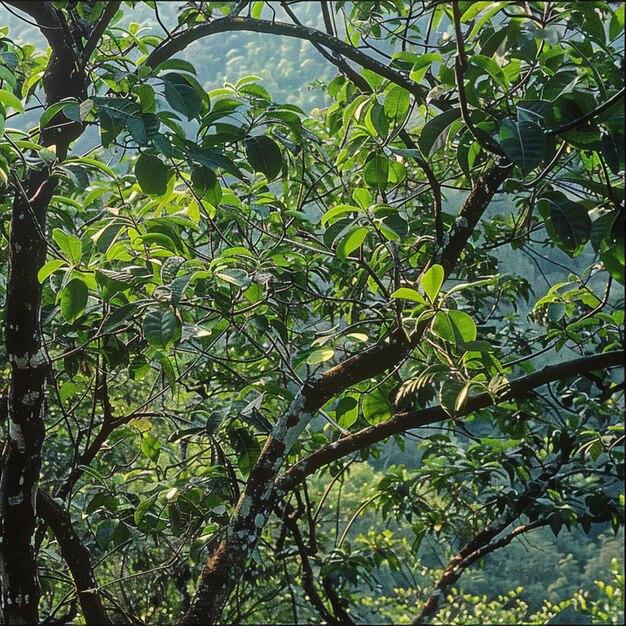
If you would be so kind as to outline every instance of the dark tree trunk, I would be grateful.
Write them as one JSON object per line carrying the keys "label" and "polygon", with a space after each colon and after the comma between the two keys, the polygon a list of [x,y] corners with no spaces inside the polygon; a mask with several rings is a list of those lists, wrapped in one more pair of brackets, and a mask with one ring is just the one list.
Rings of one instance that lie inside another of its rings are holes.
{"label": "dark tree trunk", "polygon": [[[46,228],[47,210],[57,182],[51,168],[42,164],[39,169],[28,169],[23,181],[16,181],[16,191],[12,209],[9,268],[6,307],[6,348],[11,370],[8,416],[9,432],[2,452],[0,486],[0,576],[5,624],[36,624],[38,620],[39,587],[35,546],[36,502],[41,462],[41,451],[45,433],[45,390],[49,366],[40,329],[42,287],[36,275],[45,262],[47,251]],[[69,96],[84,100],[87,94],[87,81],[82,60],[78,57],[77,39],[70,37],[74,28],[65,22],[63,15],[49,2],[29,2],[17,1],[10,4],[27,13],[38,23],[52,50],[43,79],[47,107]],[[54,146],[58,160],[63,161],[70,145],[84,130],[83,125],[72,122],[59,111],[42,131],[40,141],[43,146]]]}
{"label": "dark tree trunk", "polygon": [[22,188],[18,189],[14,202],[11,229],[6,325],[6,347],[11,369],[11,387],[8,412],[9,434],[3,453],[0,492],[0,569],[5,620],[7,624],[30,624],[38,622],[37,607],[39,596],[36,562],[36,552],[33,540],[36,520],[35,502],[41,465],[41,449],[44,436],[45,386],[48,365],[39,327],[42,287],[37,277],[38,270],[45,262],[47,247],[45,236],[46,211],[55,186],[48,167],[32,172]]}

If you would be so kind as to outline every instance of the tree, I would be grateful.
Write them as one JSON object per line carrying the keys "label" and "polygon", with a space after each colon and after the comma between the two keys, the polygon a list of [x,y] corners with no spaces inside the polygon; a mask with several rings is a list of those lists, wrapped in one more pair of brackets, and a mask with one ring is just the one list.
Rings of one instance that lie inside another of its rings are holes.
{"label": "tree", "polygon": [[[163,22],[160,3],[145,3],[163,29],[158,37],[122,20],[139,2],[32,2],[16,0],[3,5],[38,26],[49,52],[1,38],[0,115],[6,121],[1,146],[3,256],[9,263],[4,308],[7,425],[0,483],[0,573],[5,623],[37,623],[40,610],[80,612],[88,624],[158,618],[127,591],[136,575],[150,576],[164,593],[147,601],[178,623],[215,623],[228,612],[237,622],[288,587],[294,616],[303,602],[327,623],[349,622],[354,585],[377,566],[401,569],[390,538],[364,537],[362,550],[348,548],[347,533],[372,501],[384,519],[410,522],[414,551],[426,537],[441,537],[448,564],[415,608],[415,619],[427,620],[465,570],[534,528],[623,524],[621,431],[623,315],[617,283],[623,284],[624,153],[622,56],[624,8],[610,3],[320,2],[319,29],[302,24],[298,2],[188,2],[177,6],[173,25]],[[274,100],[253,76],[207,93],[195,77],[195,66],[176,56],[193,43],[235,30],[305,39],[338,70],[326,90],[333,104],[314,115]],[[425,433],[416,468],[394,467],[350,519],[337,546],[316,535],[316,513],[307,486],[317,474],[344,482],[354,457],[375,459],[390,436],[403,447],[417,431]],[[18,127],[32,109],[39,115],[35,128]],[[43,598],[38,575],[52,568],[61,581],[44,578]],[[498,270],[508,253],[515,261],[508,275]],[[255,572],[270,575],[261,586]]]}

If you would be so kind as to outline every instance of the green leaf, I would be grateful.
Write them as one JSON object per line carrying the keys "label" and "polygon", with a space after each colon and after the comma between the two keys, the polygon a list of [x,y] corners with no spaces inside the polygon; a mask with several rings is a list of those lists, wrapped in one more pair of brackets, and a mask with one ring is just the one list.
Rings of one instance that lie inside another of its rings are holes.
{"label": "green leaf", "polygon": [[410,107],[410,100],[409,93],[404,89],[396,85],[395,85],[389,89],[384,102],[384,112],[387,118],[391,120],[395,120],[398,124],[402,123]]}
{"label": "green leaf", "polygon": [[62,314],[68,322],[72,323],[82,315],[85,310],[88,298],[88,286],[81,280],[75,277],[64,287],[61,293],[61,310]]}
{"label": "green leaf", "polygon": [[63,260],[58,259],[54,259],[45,264],[38,272],[37,276],[40,283],[42,283],[59,268],[65,266],[66,262]]}
{"label": "green leaf", "polygon": [[553,191],[547,193],[538,200],[537,207],[544,220],[548,234],[557,246],[571,256],[576,256],[591,236],[591,221],[586,207],[571,200],[561,192]]}
{"label": "green leaf", "polygon": [[14,109],[20,112],[24,111],[23,105],[19,98],[14,95],[8,91],[0,88],[0,103],[6,106]]}
{"label": "green leaf", "polygon": [[71,381],[65,381],[60,388],[59,393],[59,397],[61,402],[65,402],[79,392],[81,388],[75,383]]}
{"label": "green leaf", "polygon": [[182,59],[168,59],[157,66],[154,70],[154,74],[156,75],[162,71],[169,70],[174,70],[185,71],[195,75],[197,73],[194,65],[189,62]]}
{"label": "green leaf", "polygon": [[67,233],[60,229],[53,229],[52,237],[68,260],[70,260],[73,265],[79,265],[81,260],[82,252],[82,242],[77,236]]}
{"label": "green leaf", "polygon": [[160,307],[152,310],[147,313],[144,320],[144,334],[148,342],[153,346],[157,348],[167,348],[181,337],[182,331],[181,323],[177,316],[170,310]]}
{"label": "green leaf", "polygon": [[441,265],[435,264],[426,271],[421,280],[421,285],[431,302],[434,302],[439,292],[444,280],[444,269]]}
{"label": "green leaf", "polygon": [[363,211],[367,211],[369,207],[373,204],[374,200],[372,195],[368,189],[362,188],[357,188],[353,191],[352,196],[353,198],[358,205]]}
{"label": "green leaf", "polygon": [[209,167],[201,165],[192,168],[191,175],[192,185],[196,194],[201,198],[205,200],[214,206],[218,206],[222,198],[222,190],[215,172]]}
{"label": "green leaf", "polygon": [[470,56],[469,63],[474,65],[482,69],[488,73],[501,88],[508,89],[509,83],[502,69],[495,60],[489,57],[478,54]]}
{"label": "green leaf", "polygon": [[390,417],[392,413],[392,405],[380,387],[379,387],[367,395],[364,400],[362,407],[363,415],[367,422],[373,425],[381,422]]}
{"label": "green leaf", "polygon": [[442,55],[438,53],[428,53],[420,56],[420,58],[414,64],[409,76],[412,81],[421,82],[424,78],[432,63],[442,61]]}
{"label": "green leaf", "polygon": [[333,358],[335,350],[330,348],[324,349],[316,350],[309,355],[306,360],[306,363],[310,365],[316,365],[327,361]]}
{"label": "green leaf", "polygon": [[185,76],[177,73],[168,73],[162,77],[165,87],[164,92],[165,98],[169,105],[175,110],[183,114],[190,120],[196,117],[200,112],[202,108],[202,97],[198,92],[194,86],[192,86]]}
{"label": "green leaf", "polygon": [[[445,380],[438,393],[440,403],[445,412],[452,417],[456,416],[458,411],[457,406],[461,407],[464,400],[462,394],[464,393],[465,385],[454,380]],[[461,396],[461,404],[458,402]]]}
{"label": "green leaf", "polygon": [[251,166],[255,172],[263,173],[270,182],[278,176],[282,169],[282,157],[280,149],[277,143],[271,138],[265,135],[249,137],[245,141],[245,147],[246,155]]}
{"label": "green leaf", "polygon": [[119,523],[118,520],[110,519],[105,519],[98,527],[95,536],[96,541],[101,550],[105,551],[112,540],[114,531]]}
{"label": "green leaf", "polygon": [[368,233],[368,227],[361,226],[350,230],[341,240],[337,246],[337,256],[342,260],[346,260],[349,255],[355,250],[359,248],[365,239]]}
{"label": "green leaf", "polygon": [[158,439],[149,432],[145,432],[142,434],[141,449],[142,453],[149,459],[156,462],[160,454],[161,447]]}
{"label": "green leaf", "polygon": [[601,150],[607,164],[613,173],[617,175],[624,170],[625,162],[625,148],[624,133],[619,133],[616,132],[608,134],[603,134],[601,138]]}
{"label": "green leaf", "polygon": [[[157,500],[158,494],[155,494],[146,500],[141,501],[135,510],[133,518],[136,525],[139,526],[145,515],[156,502]],[[143,450],[143,439],[142,441],[142,452]]]}
{"label": "green leaf", "polygon": [[456,337],[448,315],[444,310],[439,310],[434,317],[431,328],[434,333],[449,343],[455,343]]}
{"label": "green leaf", "polygon": [[322,216],[321,223],[322,226],[327,226],[330,221],[334,218],[340,215],[351,212],[355,212],[357,213],[362,212],[357,206],[342,204],[331,208]]}
{"label": "green leaf", "polygon": [[463,342],[470,342],[475,340],[477,335],[477,328],[472,318],[465,312],[458,310],[451,310],[447,312],[455,334],[455,339],[458,344],[460,339]]}
{"label": "green leaf", "polygon": [[443,112],[425,124],[420,135],[418,142],[419,147],[423,155],[430,157],[441,148],[447,131],[451,124],[461,117],[461,113],[460,108],[455,108]]}
{"label": "green leaf", "polygon": [[160,274],[163,285],[169,285],[176,277],[178,272],[185,260],[182,256],[172,256],[165,259],[161,268]]}
{"label": "green leaf", "polygon": [[147,145],[149,141],[153,140],[158,133],[160,126],[160,120],[155,114],[144,114],[139,117],[128,117],[126,121],[126,125],[130,134],[136,143],[141,146]]}
{"label": "green leaf", "polygon": [[257,19],[261,18],[262,11],[265,4],[265,2],[261,1],[257,1],[253,3],[250,14],[252,18]]}
{"label": "green leaf", "polygon": [[111,118],[126,121],[129,116],[141,116],[141,110],[137,102],[131,99],[116,97],[93,97],[93,103],[99,112],[103,112]]}
{"label": "green leaf", "polygon": [[357,399],[351,396],[343,396],[338,402],[335,408],[334,413],[335,419],[343,429],[348,429],[358,420],[358,403]]}
{"label": "green leaf", "polygon": [[524,172],[528,172],[541,164],[546,155],[547,143],[543,129],[536,123],[529,121],[523,121],[517,122],[509,118],[502,120],[498,137],[498,142],[507,157]]}
{"label": "green leaf", "polygon": [[383,191],[386,189],[389,177],[389,159],[382,154],[378,153],[370,157],[366,162],[363,169],[363,174],[364,182],[370,187]]}
{"label": "green leaf", "polygon": [[137,181],[143,192],[148,195],[162,195],[166,192],[171,172],[170,168],[157,157],[145,154],[141,154],[135,164],[134,170]]}
{"label": "green leaf", "polygon": [[54,103],[44,111],[39,120],[39,125],[41,129],[45,128],[56,114],[65,109],[65,113],[66,117],[70,117],[67,114],[70,107],[78,108],[78,103],[73,99],[71,100],[66,100]]}
{"label": "green leaf", "polygon": [[415,290],[408,288],[400,288],[392,293],[390,297],[410,300],[422,304],[426,304],[425,300],[421,294]]}
{"label": "green leaf", "polygon": [[241,287],[249,287],[251,280],[249,274],[244,270],[237,268],[229,268],[228,269],[224,269],[215,272],[215,276],[231,284]]}
{"label": "green leaf", "polygon": [[432,324],[432,331],[439,336],[448,342],[458,346],[463,350],[467,350],[467,344],[471,345],[477,337],[477,331],[475,323],[469,315],[461,311],[455,310],[438,310]]}

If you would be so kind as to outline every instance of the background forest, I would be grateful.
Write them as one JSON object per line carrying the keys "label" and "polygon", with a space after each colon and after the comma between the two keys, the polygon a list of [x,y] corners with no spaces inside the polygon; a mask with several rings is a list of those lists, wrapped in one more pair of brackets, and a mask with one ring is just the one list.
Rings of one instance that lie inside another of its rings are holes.
{"label": "background forest", "polygon": [[600,2],[111,2],[1,2],[0,60],[0,246],[2,475],[0,481],[0,570],[4,623],[410,623],[622,623],[623,615],[624,86],[623,82],[624,4]]}

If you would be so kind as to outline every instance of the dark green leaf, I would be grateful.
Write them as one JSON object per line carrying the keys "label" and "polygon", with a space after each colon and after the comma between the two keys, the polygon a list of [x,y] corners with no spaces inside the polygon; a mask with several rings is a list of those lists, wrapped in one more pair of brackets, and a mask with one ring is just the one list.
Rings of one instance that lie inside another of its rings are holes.
{"label": "dark green leaf", "polygon": [[141,154],[137,160],[134,170],[138,182],[143,192],[148,195],[162,195],[166,192],[171,172],[170,168],[157,157],[145,154]]}
{"label": "dark green leaf", "polygon": [[183,75],[175,73],[167,73],[163,78],[165,88],[164,93],[166,99],[168,103],[174,110],[184,114],[189,121],[199,114],[202,108],[202,97],[198,92]]}
{"label": "dark green leaf", "polygon": [[66,320],[71,323],[80,317],[85,310],[88,298],[88,286],[81,280],[75,277],[64,287],[61,296],[61,311]]}
{"label": "dark green leaf", "polygon": [[444,112],[432,119],[424,125],[418,142],[420,150],[425,156],[430,157],[439,149],[443,146],[443,142],[447,131],[451,124],[461,117],[461,112],[459,108],[455,108]]}
{"label": "dark green leaf", "polygon": [[541,164],[545,157],[547,144],[543,129],[537,123],[530,121],[523,121],[517,122],[509,118],[502,120],[499,133],[498,141],[505,154],[512,162],[520,167],[524,172],[528,172]]}
{"label": "dark green leaf", "polygon": [[547,193],[539,199],[537,206],[545,222],[547,231],[557,246],[572,256],[576,256],[584,244],[589,240],[591,233],[591,222],[586,207],[571,200],[561,192],[554,191]]}
{"label": "dark green leaf", "polygon": [[165,308],[156,308],[147,313],[144,320],[144,334],[149,343],[156,348],[166,348],[181,337],[182,329],[181,323],[177,316],[171,311]]}
{"label": "dark green leaf", "polygon": [[266,177],[270,181],[276,178],[282,170],[282,157],[280,149],[277,143],[272,138],[262,135],[247,138],[245,141],[245,148],[247,157],[250,164],[254,171],[263,173]]}
{"label": "dark green leaf", "polygon": [[[139,526],[142,520],[146,513],[150,510],[157,500],[158,494],[154,494],[149,498],[140,502],[140,503],[135,510],[133,517],[136,525]],[[142,452],[143,450],[143,440],[142,442]]]}
{"label": "dark green leaf", "polygon": [[215,173],[210,167],[203,166],[192,167],[191,178],[193,187],[196,194],[214,206],[218,206],[222,196],[222,191],[219,182]]}
{"label": "dark green leaf", "polygon": [[113,519],[105,519],[98,527],[95,537],[97,543],[101,550],[105,551],[113,538],[113,534],[119,522]]}
{"label": "dark green leaf", "polygon": [[141,146],[145,146],[156,137],[160,127],[160,120],[155,114],[144,114],[139,117],[128,117],[126,121],[126,125],[130,134],[136,143]]}

